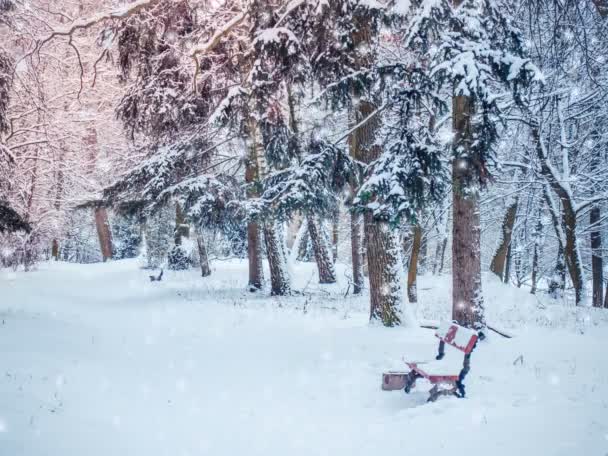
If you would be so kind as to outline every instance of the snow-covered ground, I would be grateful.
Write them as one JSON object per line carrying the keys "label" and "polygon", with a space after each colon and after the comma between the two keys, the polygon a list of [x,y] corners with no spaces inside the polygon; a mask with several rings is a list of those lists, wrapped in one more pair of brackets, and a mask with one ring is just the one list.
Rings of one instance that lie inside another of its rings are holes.
{"label": "snow-covered ground", "polygon": [[[489,322],[515,334],[512,340],[493,335],[474,352],[465,400],[447,398],[428,405],[425,385],[413,394],[380,391],[381,371],[400,366],[401,356],[416,359],[433,357],[437,344],[430,329],[389,329],[368,325],[366,298],[344,297],[345,284],[323,288],[315,284],[313,265],[297,265],[297,286],[305,294],[283,300],[245,293],[246,265],[240,262],[216,262],[213,278],[201,279],[196,272],[167,273],[162,283],[150,283],[135,260],[95,265],[45,264],[31,274],[0,271],[0,456],[16,456],[297,455],[451,454],[456,455],[608,455],[608,312],[575,309],[540,302],[527,293],[488,279],[485,291]],[[416,311],[420,319],[440,319],[449,316],[449,277],[426,277],[419,283],[420,305]]]}

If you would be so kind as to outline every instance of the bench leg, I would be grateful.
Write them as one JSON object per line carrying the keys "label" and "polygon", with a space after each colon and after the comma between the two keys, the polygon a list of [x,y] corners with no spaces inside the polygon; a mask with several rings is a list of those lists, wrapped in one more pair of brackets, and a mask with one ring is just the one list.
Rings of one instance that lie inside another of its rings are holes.
{"label": "bench leg", "polygon": [[406,381],[404,389],[405,393],[408,394],[410,393],[411,389],[415,387],[416,379],[421,377],[413,370],[408,373],[408,374],[406,378]]}

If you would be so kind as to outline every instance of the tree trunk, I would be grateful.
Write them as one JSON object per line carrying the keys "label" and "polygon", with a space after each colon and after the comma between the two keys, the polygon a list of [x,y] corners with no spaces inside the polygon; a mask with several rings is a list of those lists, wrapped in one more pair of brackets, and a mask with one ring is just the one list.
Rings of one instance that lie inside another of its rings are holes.
{"label": "tree trunk", "polygon": [[59,259],[59,243],[57,239],[53,239],[52,243],[51,256],[55,261],[58,261]]}
{"label": "tree trunk", "polygon": [[[248,289],[252,292],[262,289],[264,280],[262,250],[261,227],[256,221],[249,221],[247,227],[249,277],[248,284]],[[245,178],[247,186],[247,199],[256,199],[259,195],[258,187],[259,177],[259,172],[257,163],[255,145],[250,148],[250,155],[246,161]],[[253,132],[250,132],[251,140],[255,140]]]}
{"label": "tree trunk", "polygon": [[399,245],[398,240],[387,223],[375,220],[370,213],[366,213],[364,225],[368,242],[368,255],[370,290],[370,320],[379,320],[386,326],[391,327],[401,324],[402,316],[399,308],[402,300],[402,293],[400,276],[402,269],[400,262]]}
{"label": "tree trunk", "polygon": [[602,239],[599,225],[601,218],[601,214],[599,206],[595,206],[591,209],[590,218],[591,231],[590,235],[591,239],[592,261],[593,298],[593,307],[603,307],[603,268],[602,245]]}
{"label": "tree trunk", "polygon": [[414,232],[412,248],[409,264],[407,289],[408,299],[410,303],[417,303],[417,281],[418,259],[421,248],[422,236],[422,229],[418,224],[414,228]]}
{"label": "tree trunk", "polygon": [[418,262],[418,271],[422,274],[426,273],[427,269],[428,255],[428,244],[426,236],[422,236],[420,242],[420,246]]}
{"label": "tree trunk", "polygon": [[502,237],[501,242],[494,255],[491,262],[490,270],[499,277],[501,281],[508,282],[507,274],[505,274],[505,268],[507,264],[508,254],[511,245],[512,235],[518,207],[518,201],[516,198],[513,203],[508,206],[507,210],[502,223]]}
{"label": "tree trunk", "polygon": [[351,249],[353,273],[353,294],[360,294],[364,287],[363,260],[363,251],[362,218],[360,214],[355,213],[351,213]]}
{"label": "tree trunk", "polygon": [[[577,243],[577,235],[576,231],[577,223],[577,217],[574,203],[569,192],[565,189],[560,181],[555,177],[553,168],[550,163],[542,142],[539,131],[535,128],[532,132],[534,140],[536,141],[536,151],[541,165],[540,169],[552,190],[558,197],[561,203],[561,208],[559,215],[555,212],[559,211],[551,201],[551,198],[545,189],[545,198],[547,201],[555,224],[557,219],[559,224],[556,225],[560,246],[563,250],[564,258],[575,292],[576,305],[582,305],[585,296],[584,289],[585,286],[583,274],[582,263]],[[559,231],[563,229],[563,234]]]}
{"label": "tree trunk", "polygon": [[338,254],[339,234],[339,230],[340,210],[337,208],[333,215],[332,222],[332,249],[333,263],[337,263]]}
{"label": "tree trunk", "polygon": [[264,224],[264,237],[271,278],[271,296],[282,296],[289,295],[291,291],[290,279],[285,259],[286,257],[284,250],[283,241],[274,222],[268,222]]}
{"label": "tree trunk", "polygon": [[[400,305],[402,301],[401,278],[403,269],[400,263],[401,259],[399,242],[388,224],[383,221],[374,219],[371,213],[366,212],[364,219],[364,228],[370,289],[370,316],[372,320],[378,319],[386,326],[393,326],[401,324]],[[380,149],[375,143],[376,132],[379,127],[379,121],[377,117],[357,129],[350,137],[351,146],[354,153],[354,157],[366,163],[370,163],[379,157]],[[369,117],[376,109],[376,105],[368,101],[359,100],[357,107],[355,120],[356,124]]]}
{"label": "tree trunk", "polygon": [[102,207],[97,207],[94,212],[96,225],[102,256],[104,262],[108,260],[112,259],[112,236],[111,232],[106,208]]}
{"label": "tree trunk", "polygon": [[263,273],[262,252],[261,230],[258,224],[254,222],[249,222],[247,226],[248,238],[248,251],[249,273],[249,281],[248,286],[250,291],[253,292],[262,289],[264,277]]}
{"label": "tree trunk", "polygon": [[330,254],[327,237],[317,216],[309,215],[307,217],[308,231],[309,232],[313,248],[317,265],[319,278],[319,283],[324,284],[331,284],[336,282],[336,275],[333,260]]}
{"label": "tree trunk", "polygon": [[538,219],[537,224],[535,228],[534,235],[533,260],[532,261],[532,277],[531,294],[536,294],[539,279],[538,275],[539,271],[539,261],[541,246],[543,235],[542,212],[542,207],[540,207],[538,213]]}
{"label": "tree trunk", "polygon": [[554,273],[549,282],[548,289],[548,294],[554,299],[562,299],[565,289],[566,270],[566,266],[564,256],[564,250],[560,243],[558,246],[558,253]]}
{"label": "tree trunk", "polygon": [[411,231],[407,228],[403,233],[401,241],[402,254],[404,259],[403,264],[404,262],[404,267],[409,267],[410,262],[412,253],[411,251],[413,246],[412,241]]}
{"label": "tree trunk", "polygon": [[204,237],[202,233],[198,233],[197,237],[197,241],[199,253],[200,261],[201,273],[202,277],[207,277],[211,275],[211,271]]}
{"label": "tree trunk", "polygon": [[186,223],[185,216],[181,207],[177,202],[176,207],[175,228],[174,233],[174,237],[175,245],[181,245],[183,237],[189,238],[190,232],[190,226]]}
{"label": "tree trunk", "polygon": [[472,122],[474,107],[472,97],[460,96],[453,96],[453,129],[455,136],[455,157],[453,161],[453,232],[452,251],[453,299],[452,318],[462,326],[482,330],[485,326],[481,276],[480,235],[480,207],[478,163],[470,154],[471,144],[473,140]]}
{"label": "tree trunk", "polygon": [[502,279],[503,282],[508,284],[510,280],[510,274],[513,257],[512,256],[512,245],[510,244],[508,248],[507,253],[505,264],[504,276]]}

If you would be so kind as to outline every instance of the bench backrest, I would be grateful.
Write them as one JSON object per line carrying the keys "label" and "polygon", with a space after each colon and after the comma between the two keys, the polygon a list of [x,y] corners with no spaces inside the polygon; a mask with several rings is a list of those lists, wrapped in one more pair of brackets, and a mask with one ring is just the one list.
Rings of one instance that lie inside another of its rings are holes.
{"label": "bench backrest", "polygon": [[466,354],[470,354],[474,348],[478,338],[478,333],[474,330],[463,327],[451,322],[445,322],[440,325],[435,334],[440,340],[453,347],[464,352]]}

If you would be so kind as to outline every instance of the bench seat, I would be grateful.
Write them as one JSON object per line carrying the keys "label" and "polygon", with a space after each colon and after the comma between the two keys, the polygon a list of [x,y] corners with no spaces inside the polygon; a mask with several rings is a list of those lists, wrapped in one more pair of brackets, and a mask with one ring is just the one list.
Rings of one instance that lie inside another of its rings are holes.
{"label": "bench seat", "polygon": [[427,379],[432,383],[455,382],[458,380],[460,371],[462,369],[462,365],[458,366],[449,366],[441,360],[442,361],[420,362],[406,362],[409,368],[416,372],[423,377]]}

